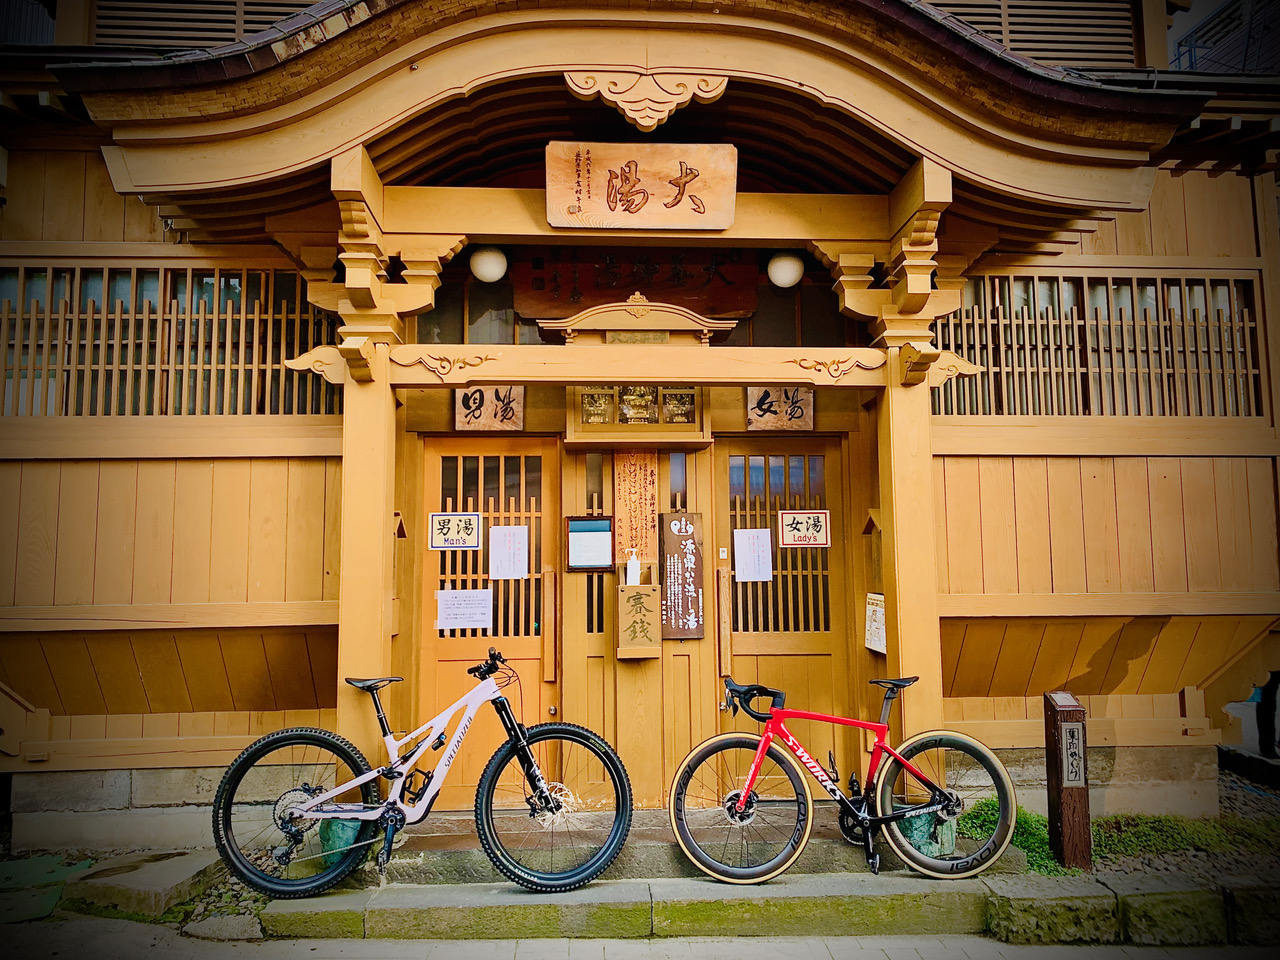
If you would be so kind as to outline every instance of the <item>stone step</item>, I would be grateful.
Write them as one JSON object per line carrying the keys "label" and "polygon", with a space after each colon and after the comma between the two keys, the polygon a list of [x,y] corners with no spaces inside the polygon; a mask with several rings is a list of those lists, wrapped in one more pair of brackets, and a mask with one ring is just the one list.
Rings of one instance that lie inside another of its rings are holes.
{"label": "stone step", "polygon": [[[413,884],[491,883],[503,880],[481,848],[472,815],[462,813],[433,814],[422,824],[409,827],[387,866],[386,882]],[[616,861],[600,878],[606,880],[666,878],[698,878],[703,876],[674,841],[665,810],[639,810],[634,813],[630,834]],[[828,817],[819,811],[807,846],[788,874],[870,874],[862,848],[846,841],[840,833],[833,814]],[[1012,846],[988,872],[1017,875],[1027,871],[1025,854]],[[881,874],[896,874],[909,872],[882,838],[875,846],[881,857]],[[353,879],[356,884],[368,886],[380,883],[371,855]]]}
{"label": "stone step", "polygon": [[225,869],[214,850],[160,851],[128,854],[99,861],[90,869],[67,880],[62,891],[63,899],[134,916],[155,917],[162,915],[173,905],[199,897],[225,874]]}

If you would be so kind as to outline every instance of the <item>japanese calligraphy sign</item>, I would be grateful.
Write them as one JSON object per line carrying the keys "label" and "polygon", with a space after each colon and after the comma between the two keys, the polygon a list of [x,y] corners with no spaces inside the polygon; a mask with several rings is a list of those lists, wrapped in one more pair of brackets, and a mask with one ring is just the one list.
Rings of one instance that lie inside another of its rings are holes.
{"label": "japanese calligraphy sign", "polygon": [[778,514],[779,536],[779,546],[784,547],[829,547],[831,542],[830,523],[830,512],[826,510],[780,510]]}
{"label": "japanese calligraphy sign", "polygon": [[660,617],[660,588],[656,583],[618,587],[617,606],[618,631],[617,636],[617,655],[622,658],[660,656],[662,633]]}
{"label": "japanese calligraphy sign", "polygon": [[659,516],[659,550],[662,591],[661,602],[661,635],[663,639],[691,639],[704,637],[702,541],[701,514],[692,513],[664,513]]}
{"label": "japanese calligraphy sign", "polygon": [[747,430],[771,430],[812,431],[814,427],[814,396],[812,387],[798,386],[756,386],[747,388]]}
{"label": "japanese calligraphy sign", "polygon": [[459,431],[523,431],[525,387],[511,385],[493,386],[454,390],[455,429]]}
{"label": "japanese calligraphy sign", "polygon": [[1086,787],[1085,772],[1084,731],[1082,722],[1064,722],[1061,726],[1063,771],[1062,772],[1062,787]]}
{"label": "japanese calligraphy sign", "polygon": [[618,144],[552,141],[547,145],[547,218],[550,226],[619,229],[723,230],[734,224],[737,151],[732,144]]}
{"label": "japanese calligraphy sign", "polygon": [[477,511],[467,513],[430,513],[428,517],[429,537],[429,548],[434,550],[457,549],[476,550],[480,549],[482,528],[481,517]]}

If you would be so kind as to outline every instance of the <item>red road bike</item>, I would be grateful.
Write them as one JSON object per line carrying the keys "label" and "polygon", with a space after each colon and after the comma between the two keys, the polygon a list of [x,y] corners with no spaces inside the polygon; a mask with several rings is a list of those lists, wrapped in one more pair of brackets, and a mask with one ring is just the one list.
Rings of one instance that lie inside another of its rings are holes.
{"label": "red road bike", "polygon": [[[697,867],[719,880],[740,884],[765,882],[785,871],[802,853],[812,830],[814,803],[803,771],[807,769],[837,805],[840,831],[849,842],[863,846],[870,870],[879,873],[880,857],[873,844],[881,830],[892,849],[911,868],[935,878],[973,877],[996,861],[1011,841],[1016,815],[1016,798],[1012,780],[996,755],[977,740],[954,731],[936,730],[914,735],[895,749],[886,742],[891,705],[917,677],[870,681],[886,689],[879,723],[785,708],[785,692],[760,685],[740,685],[725,677],[726,706],[736,715],[738,708],[765,725],[763,735],[735,732],[716,736],[695,747],[679,767],[670,791],[669,814],[679,845]],[[875,737],[865,785],[860,788],[856,775],[850,774],[847,794],[841,790],[833,754],[829,771],[813,758],[785,724],[792,719],[819,721],[872,731]],[[771,700],[768,714],[751,707],[757,697]]]}

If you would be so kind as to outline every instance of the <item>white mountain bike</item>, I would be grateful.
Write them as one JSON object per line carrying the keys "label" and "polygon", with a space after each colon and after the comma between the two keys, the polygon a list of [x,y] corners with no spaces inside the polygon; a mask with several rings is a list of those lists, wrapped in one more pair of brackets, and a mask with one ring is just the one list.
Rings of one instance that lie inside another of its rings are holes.
{"label": "white mountain bike", "polygon": [[[597,734],[573,724],[554,722],[525,728],[501,691],[519,678],[492,647],[487,660],[467,670],[480,684],[437,716],[398,741],[392,735],[377,692],[400,677],[345,680],[371,695],[390,762],[375,771],[355,746],[335,733],[315,728],[293,728],[269,734],[246,748],[228,767],[213,802],[213,830],[217,850],[231,872],[253,888],[276,898],[300,898],[329,889],[356,869],[379,840],[378,867],[384,871],[397,830],[426,819],[481,703],[492,702],[507,735],[478,780],[474,816],[482,847],[497,869],[508,878],[535,891],[565,891],[592,881],[613,862],[627,837],[632,819],[632,794],[628,776],[617,753]],[[419,770],[416,763],[428,749],[445,750],[434,770]],[[450,740],[445,732],[455,713],[466,708]],[[380,799],[379,780],[388,782],[386,800]]]}

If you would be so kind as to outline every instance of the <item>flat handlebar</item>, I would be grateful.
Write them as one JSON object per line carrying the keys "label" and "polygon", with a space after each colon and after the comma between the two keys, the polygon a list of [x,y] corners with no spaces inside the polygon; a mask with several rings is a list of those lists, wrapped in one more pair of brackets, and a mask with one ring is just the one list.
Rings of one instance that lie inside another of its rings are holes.
{"label": "flat handlebar", "polygon": [[500,664],[507,663],[501,653],[490,646],[488,660],[467,669],[467,673],[482,681],[497,672]]}

